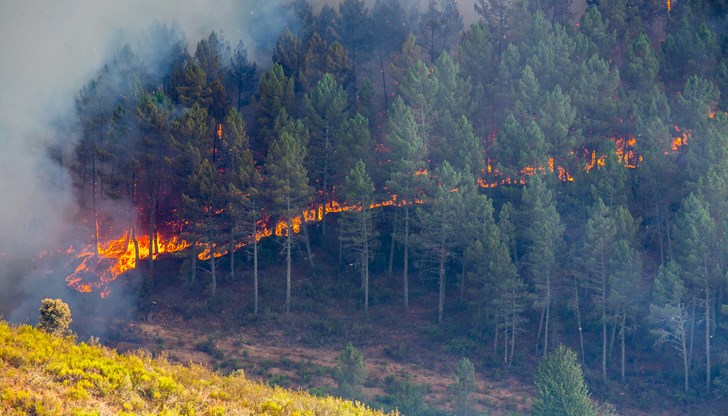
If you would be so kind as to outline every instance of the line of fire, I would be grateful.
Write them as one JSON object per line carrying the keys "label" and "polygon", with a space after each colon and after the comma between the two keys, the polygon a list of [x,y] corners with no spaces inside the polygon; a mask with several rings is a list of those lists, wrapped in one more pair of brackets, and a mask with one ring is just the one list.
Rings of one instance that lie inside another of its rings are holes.
{"label": "line of fire", "polygon": [[[163,254],[177,253],[195,246],[199,248],[198,260],[210,260],[212,250],[203,243],[184,240],[181,235],[185,225],[172,221],[155,234],[155,241],[151,245],[149,235],[134,237],[129,229],[116,235],[99,236],[99,245],[88,244],[79,249],[70,246],[66,253],[71,259],[71,263],[76,264],[74,272],[65,278],[69,287],[83,293],[97,293],[103,298],[110,294],[109,284],[122,274],[137,267],[137,263],[152,256],[153,260]],[[519,186],[525,185],[528,178],[537,173],[555,172],[561,182],[574,182],[574,177],[563,167],[555,164],[554,158],[550,156],[547,166],[530,166],[522,169],[518,177],[504,176],[495,166],[497,161],[486,159],[486,165],[477,181],[479,188],[486,189],[510,185]],[[320,222],[328,215],[353,210],[361,210],[362,206],[348,206],[333,199],[326,203],[309,209],[291,219],[290,229],[295,233],[300,233],[302,222]],[[637,169],[643,161],[643,156],[637,152],[637,139],[633,136],[610,138],[614,146],[614,153],[619,164],[628,169]],[[287,222],[281,219],[275,220],[262,211],[255,236],[249,235],[246,241],[259,240],[272,236],[285,236],[289,228]],[[583,148],[579,151],[570,151],[571,156],[580,161],[583,171],[588,172],[605,166],[607,155]],[[689,142],[692,132],[683,130],[675,124],[671,152],[680,152]],[[370,205],[369,209],[423,203],[419,200],[409,202],[398,198],[397,194],[390,194],[390,198]],[[218,258],[229,254],[230,249],[216,249],[212,255]],[[217,124],[216,135],[218,139],[222,137],[222,124]],[[417,176],[428,175],[427,168],[416,172]],[[242,249],[247,242],[236,243],[234,250]],[[99,226],[98,221],[94,227],[98,234]],[[716,114],[710,113],[711,119]]]}

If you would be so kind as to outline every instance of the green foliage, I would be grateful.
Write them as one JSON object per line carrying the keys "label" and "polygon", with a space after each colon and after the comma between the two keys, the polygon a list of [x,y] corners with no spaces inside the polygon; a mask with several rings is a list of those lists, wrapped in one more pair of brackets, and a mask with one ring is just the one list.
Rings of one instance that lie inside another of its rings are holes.
{"label": "green foliage", "polygon": [[[55,337],[27,326],[11,327],[0,321],[0,413],[10,415],[30,414],[43,415],[83,415],[100,414],[98,409],[103,408],[105,413],[122,415],[147,414],[194,415],[251,414],[268,411],[268,414],[289,415],[319,414],[382,415],[384,413],[370,410],[360,404],[327,397],[318,398],[305,393],[269,387],[249,380],[239,371],[226,377],[197,366],[184,366],[173,364],[161,358],[153,358],[143,351],[123,355],[103,347],[74,343],[71,339]],[[10,356],[21,354],[26,358],[18,367],[8,365]],[[38,376],[43,379],[42,388],[38,385]]]}
{"label": "green foliage", "polygon": [[556,416],[560,415],[587,416],[598,414],[595,404],[590,399],[588,389],[584,381],[582,371],[575,353],[561,345],[554,350],[541,362],[535,375],[535,383],[537,390],[537,395],[533,402],[534,416]]}
{"label": "green foliage", "polygon": [[70,307],[60,299],[52,299],[46,298],[41,301],[41,305],[39,309],[40,315],[38,323],[38,328],[43,330],[51,334],[59,336],[70,334],[69,326],[72,321]]}
{"label": "green foliage", "polygon": [[453,383],[448,387],[452,395],[453,406],[456,410],[456,414],[462,416],[467,416],[473,414],[471,410],[470,396],[478,389],[473,364],[466,358],[462,358],[459,363],[453,376]]}
{"label": "green foliage", "polygon": [[367,371],[364,362],[364,358],[362,353],[350,343],[349,343],[337,358],[337,364],[334,376],[339,385],[339,389],[342,394],[349,397],[358,395],[361,387],[367,376]]}

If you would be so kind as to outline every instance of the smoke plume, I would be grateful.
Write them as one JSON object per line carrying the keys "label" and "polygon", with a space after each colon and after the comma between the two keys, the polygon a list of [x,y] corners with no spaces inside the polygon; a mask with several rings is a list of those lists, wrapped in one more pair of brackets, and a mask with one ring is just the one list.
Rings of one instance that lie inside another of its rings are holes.
{"label": "smoke plume", "polygon": [[[48,2],[40,0],[2,2],[0,6],[0,50],[4,52],[0,71],[0,223],[0,316],[22,321],[35,321],[40,297],[68,295],[61,266],[57,276],[47,270],[55,265],[39,267],[44,252],[58,252],[74,243],[74,225],[70,223],[75,207],[72,185],[62,164],[67,165],[68,152],[76,141],[72,124],[78,92],[123,45],[139,46],[152,24],[160,23],[176,27],[186,36],[188,49],[193,51],[197,42],[214,30],[223,31],[224,37],[234,46],[242,39],[254,59],[262,56],[286,24],[287,16],[283,9],[284,1],[226,0],[203,2],[192,0],[173,0],[159,1],[133,0]],[[154,51],[145,50],[138,53],[153,56]]]}

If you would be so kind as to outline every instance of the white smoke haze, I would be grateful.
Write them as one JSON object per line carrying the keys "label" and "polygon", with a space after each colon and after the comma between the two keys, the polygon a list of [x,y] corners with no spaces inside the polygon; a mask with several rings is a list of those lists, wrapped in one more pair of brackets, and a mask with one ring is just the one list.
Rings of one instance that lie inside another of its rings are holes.
{"label": "white smoke haze", "polygon": [[[7,0],[0,3],[0,170],[0,316],[10,313],[9,299],[16,303],[26,294],[39,292],[35,286],[42,286],[45,292],[61,292],[65,287],[62,274],[36,282],[29,277],[34,260],[41,252],[66,248],[76,242],[78,225],[69,220],[77,210],[69,175],[49,156],[61,148],[66,150],[64,164],[76,140],[71,127],[78,93],[117,52],[127,42],[143,59],[156,51],[140,50],[140,45],[155,45],[149,39],[149,29],[157,23],[175,28],[186,37],[187,51],[194,52],[197,41],[220,29],[233,49],[241,39],[247,48],[251,59],[265,66],[270,61],[270,49],[290,18],[285,9],[290,0],[153,0],[77,0],[63,1],[31,0]],[[464,0],[457,3],[466,23],[474,21],[473,0]],[[423,0],[403,0],[406,11],[417,5],[424,11],[428,2]],[[319,10],[325,1],[312,1],[315,10]],[[337,10],[340,0],[328,0]],[[367,0],[366,4],[371,7],[374,1]]]}
{"label": "white smoke haze", "polygon": [[241,38],[254,59],[258,56],[257,46],[276,38],[288,18],[281,11],[283,1],[223,0],[207,2],[188,0],[149,1],[145,0],[113,0],[109,1],[79,0],[55,2],[43,0],[10,0],[0,3],[0,158],[0,316],[9,313],[26,294],[44,292],[45,297],[65,289],[64,275],[39,278],[32,269],[36,259],[42,251],[63,249],[73,243],[75,224],[69,224],[76,207],[70,180],[58,164],[49,157],[49,149],[62,146],[70,150],[76,139],[65,126],[73,119],[78,92],[117,51],[126,41],[134,48],[153,24],[160,23],[178,27],[187,37],[188,49],[194,50],[196,43],[214,30],[221,30],[234,47]]}

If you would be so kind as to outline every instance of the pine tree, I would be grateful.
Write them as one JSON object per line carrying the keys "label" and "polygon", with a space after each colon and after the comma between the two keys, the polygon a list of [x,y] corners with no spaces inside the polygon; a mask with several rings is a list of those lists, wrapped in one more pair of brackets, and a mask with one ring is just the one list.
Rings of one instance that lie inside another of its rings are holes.
{"label": "pine tree", "polygon": [[486,86],[492,83],[495,77],[497,68],[497,61],[494,51],[494,39],[486,23],[481,20],[471,26],[463,35],[459,45],[458,59],[463,78],[469,79],[472,87],[470,98],[471,104],[467,107],[469,119],[473,124],[478,136],[485,137],[487,130],[490,99],[486,94]]}
{"label": "pine tree", "polygon": [[539,364],[535,377],[535,383],[537,391],[537,395],[533,403],[533,415],[540,416],[570,415],[577,416],[595,416],[599,414],[595,405],[590,398],[587,386],[584,381],[583,374],[575,353],[561,344]]}
{"label": "pine tree", "polygon": [[375,190],[374,185],[366,170],[365,163],[359,160],[347,176],[343,185],[344,202],[355,209],[343,212],[339,220],[340,232],[340,239],[344,249],[353,254],[354,263],[361,272],[362,286],[364,293],[364,311],[368,313],[369,301],[369,264],[374,252],[373,248],[376,238],[376,231],[373,214],[370,208]]}
{"label": "pine tree", "polygon": [[291,299],[291,279],[293,224],[294,217],[300,214],[305,205],[307,200],[311,193],[308,183],[307,173],[304,165],[307,137],[301,137],[290,129],[284,129],[274,141],[270,147],[267,157],[265,167],[270,188],[273,212],[279,214],[286,224],[285,237],[286,262],[287,266],[286,279],[286,312],[290,313]]}
{"label": "pine tree", "polygon": [[459,363],[453,375],[453,381],[449,388],[453,396],[452,399],[457,415],[466,416],[471,415],[471,409],[470,398],[472,394],[478,390],[477,381],[476,381],[474,368],[471,362],[466,358],[462,358]]}
{"label": "pine tree", "polygon": [[275,138],[274,124],[283,109],[290,115],[295,115],[296,104],[293,79],[288,77],[284,73],[284,67],[277,63],[274,63],[270,70],[262,76],[258,87],[259,97],[256,102],[257,106],[257,117],[256,119],[259,131],[259,140],[263,150],[267,149]]}
{"label": "pine tree", "polygon": [[[334,157],[342,131],[342,124],[346,118],[346,94],[342,88],[331,75],[327,73],[321,79],[310,93],[306,94],[303,100],[303,105],[305,117],[304,121],[310,135],[306,164],[312,186],[318,183],[316,191],[321,195],[322,201],[317,201],[317,205],[326,207],[331,199],[331,192],[335,184],[330,182],[333,175],[346,173],[334,171]],[[326,211],[324,207],[323,212],[322,231],[325,238],[326,232]]]}
{"label": "pine tree", "polygon": [[337,172],[347,172],[353,168],[359,160],[362,160],[366,166],[375,166],[373,146],[369,126],[369,120],[358,112],[352,116],[345,119],[341,125],[339,137],[332,161],[333,170]]}
{"label": "pine tree", "polygon": [[418,133],[414,117],[410,109],[401,98],[397,96],[389,112],[389,127],[385,145],[390,149],[388,163],[389,178],[386,183],[389,192],[397,195],[397,199],[402,205],[404,229],[400,236],[404,251],[403,270],[403,299],[405,307],[409,305],[408,274],[409,264],[410,216],[412,209],[412,205],[421,193],[422,178],[416,174],[425,168],[424,159],[427,151],[425,143]]}
{"label": "pine tree", "polygon": [[551,307],[555,297],[559,268],[557,261],[557,254],[562,241],[564,229],[551,192],[540,175],[533,175],[523,190],[521,197],[523,206],[522,211],[525,222],[522,232],[524,237],[525,249],[524,261],[526,262],[528,275],[536,288],[537,305],[541,307],[541,314],[537,339],[538,341],[543,333],[544,357],[549,348],[549,335],[551,316]]}
{"label": "pine tree", "polygon": [[445,162],[431,173],[430,181],[427,191],[429,197],[424,205],[416,208],[417,220],[420,230],[416,237],[417,244],[423,252],[428,267],[431,263],[436,270],[439,284],[438,309],[438,323],[442,322],[443,316],[447,277],[447,262],[453,254],[453,249],[457,241],[458,218],[451,214],[462,211],[462,194],[460,189],[463,185],[462,176],[452,168],[449,162]]}
{"label": "pine tree", "polygon": [[363,0],[344,0],[339,4],[340,24],[339,32],[341,35],[341,43],[346,49],[351,59],[353,66],[353,70],[356,76],[357,67],[363,60],[363,55],[371,49],[371,44],[367,41],[372,34],[370,29],[369,12]]}
{"label": "pine tree", "polygon": [[686,393],[689,389],[689,378],[688,329],[689,319],[687,291],[681,277],[683,273],[678,264],[672,261],[665,266],[660,266],[658,276],[655,282],[655,300],[650,306],[650,320],[654,326],[649,332],[656,337],[655,345],[667,344],[674,348],[682,359],[683,373],[683,386]]}
{"label": "pine tree", "polygon": [[252,97],[255,84],[255,76],[257,68],[255,62],[249,62],[247,50],[241,39],[234,51],[230,64],[229,75],[235,85],[236,93],[236,99],[235,101],[237,110],[240,111],[241,107],[248,104]]}
{"label": "pine tree", "polygon": [[701,302],[704,312],[703,322],[705,326],[706,389],[710,392],[711,384],[711,344],[713,320],[712,313],[714,307],[715,297],[714,293],[719,265],[715,263],[719,256],[716,250],[717,237],[716,232],[716,225],[710,216],[707,204],[696,195],[690,194],[684,201],[673,222],[673,233],[675,244],[675,258],[684,273],[686,286],[697,297],[702,297]]}
{"label": "pine tree", "polygon": [[617,230],[616,223],[609,210],[599,197],[591,209],[591,214],[586,227],[585,259],[590,271],[588,281],[593,293],[593,302],[598,312],[602,333],[602,344],[601,367],[602,381],[607,382],[607,338],[608,310],[607,299],[609,292],[609,278],[611,271],[609,261],[612,257]]}
{"label": "pine tree", "polygon": [[230,266],[232,279],[235,280],[235,249],[238,245],[240,239],[252,248],[254,266],[254,313],[258,313],[258,244],[257,237],[261,203],[261,174],[257,171],[242,117],[235,109],[231,109],[226,117],[222,130],[222,146],[225,152],[221,164],[224,170],[226,178],[228,198],[227,214],[230,219]]}

